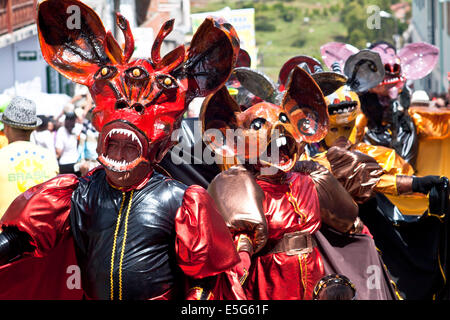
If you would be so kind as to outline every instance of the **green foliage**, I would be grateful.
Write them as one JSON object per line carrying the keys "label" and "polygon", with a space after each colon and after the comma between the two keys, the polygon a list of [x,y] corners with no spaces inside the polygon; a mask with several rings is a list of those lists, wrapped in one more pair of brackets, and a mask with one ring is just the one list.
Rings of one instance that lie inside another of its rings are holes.
{"label": "green foliage", "polygon": [[290,12],[285,12],[281,14],[281,18],[286,22],[292,22],[294,19],[296,17],[294,13]]}
{"label": "green foliage", "polygon": [[[394,18],[387,18],[379,17],[379,22],[380,28],[369,28],[368,21],[374,21],[369,19],[374,19],[375,12],[367,12],[368,7],[373,5],[378,6],[380,10],[392,13],[390,9],[391,5],[401,1],[395,0],[344,0],[344,5],[340,12],[340,20],[345,26],[347,30],[347,36],[346,41],[351,44],[359,48],[364,48],[367,42],[386,41],[393,43],[393,34],[400,34],[407,28],[407,24],[399,21]],[[332,7],[330,11],[334,12],[336,9]]]}
{"label": "green foliage", "polygon": [[254,8],[254,1],[244,1],[238,5],[240,6],[238,7],[243,8]]}
{"label": "green foliage", "polygon": [[293,41],[291,45],[292,47],[301,48],[305,46],[307,40],[303,33],[300,33],[296,40]]}
{"label": "green foliage", "polygon": [[269,6],[263,3],[263,4],[256,6],[255,5],[255,10],[264,11],[266,11],[270,9]]}
{"label": "green foliage", "polygon": [[[392,35],[396,29],[393,19],[382,18],[380,30],[372,30],[367,27],[367,19],[369,15],[367,9],[369,5],[377,5],[382,10],[390,12],[390,4],[401,2],[398,0],[253,0],[211,0],[203,2],[202,8],[195,6],[191,7],[192,13],[219,10],[226,6],[235,9],[254,7],[255,11],[256,44],[258,48],[258,69],[268,75],[272,80],[276,81],[281,66],[289,59],[297,55],[310,55],[321,61],[319,47],[330,41],[337,41],[350,43],[361,49],[365,47],[367,42],[382,40],[393,42]],[[399,33],[406,29],[407,24],[398,22],[397,27]],[[306,17],[310,18],[308,22],[303,21]]]}
{"label": "green foliage", "polygon": [[273,32],[276,30],[276,26],[275,24],[271,22],[271,20],[268,16],[262,15],[257,15],[255,18],[255,29],[256,31],[269,32]]}
{"label": "green foliage", "polygon": [[280,12],[284,12],[285,8],[283,3],[282,2],[278,2],[276,3],[272,6],[272,10],[275,10]]}

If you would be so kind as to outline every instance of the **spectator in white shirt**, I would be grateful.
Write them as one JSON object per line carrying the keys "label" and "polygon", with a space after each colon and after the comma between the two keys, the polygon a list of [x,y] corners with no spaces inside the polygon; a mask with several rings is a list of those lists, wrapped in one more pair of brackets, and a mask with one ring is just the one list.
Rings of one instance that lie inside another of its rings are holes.
{"label": "spectator in white shirt", "polygon": [[42,123],[36,130],[32,132],[30,137],[30,141],[49,150],[54,154],[56,155],[54,134],[48,129],[48,126],[49,118],[43,115],[36,116],[41,119]]}
{"label": "spectator in white shirt", "polygon": [[55,147],[56,153],[59,163],[60,173],[73,173],[78,174],[77,170],[75,170],[74,166],[77,161],[79,157],[78,148],[78,138],[76,132],[78,128],[75,128],[76,118],[77,120],[76,114],[72,112],[69,112],[65,114],[64,126],[59,128],[56,134]]}

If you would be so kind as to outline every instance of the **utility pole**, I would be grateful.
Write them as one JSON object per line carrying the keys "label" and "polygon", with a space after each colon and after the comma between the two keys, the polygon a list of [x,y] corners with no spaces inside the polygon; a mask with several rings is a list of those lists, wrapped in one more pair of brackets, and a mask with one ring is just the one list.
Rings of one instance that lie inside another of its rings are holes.
{"label": "utility pole", "polygon": [[112,22],[113,20],[114,34],[115,38],[117,39],[119,31],[119,29],[115,21],[116,19],[115,13],[120,11],[120,0],[113,0],[113,14],[112,12],[113,17]]}

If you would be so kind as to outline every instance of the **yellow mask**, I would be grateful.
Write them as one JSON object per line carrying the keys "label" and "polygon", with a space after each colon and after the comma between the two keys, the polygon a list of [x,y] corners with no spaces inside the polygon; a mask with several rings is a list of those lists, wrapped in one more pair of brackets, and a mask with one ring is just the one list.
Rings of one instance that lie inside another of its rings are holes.
{"label": "yellow mask", "polygon": [[351,90],[350,86],[344,85],[331,94],[325,97],[325,100],[328,106],[329,117],[330,119],[330,124],[328,133],[324,140],[328,147],[332,146],[335,140],[341,136],[345,137],[353,143],[355,143],[356,137],[356,132],[355,121],[360,111],[360,101],[357,93]]}

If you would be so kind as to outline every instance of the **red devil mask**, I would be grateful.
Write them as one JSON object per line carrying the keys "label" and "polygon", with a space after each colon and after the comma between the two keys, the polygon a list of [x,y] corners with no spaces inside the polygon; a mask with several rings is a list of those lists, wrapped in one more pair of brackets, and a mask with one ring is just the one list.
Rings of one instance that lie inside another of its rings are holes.
{"label": "red devil mask", "polygon": [[234,65],[239,49],[239,41],[233,27],[227,23],[209,18],[204,21],[192,39],[190,48],[186,50],[183,45],[175,49],[162,58],[160,52],[162,41],[173,30],[174,20],[170,20],[163,25],[154,42],[149,59],[131,59],[134,49],[134,40],[127,20],[122,15],[117,14],[117,24],[126,39],[123,51],[110,32],[106,32],[101,20],[91,8],[76,0],[48,0],[41,3],[38,8],[38,32],[43,56],[48,63],[68,79],[88,87],[96,106],[93,112],[93,124],[100,133],[97,151],[99,155],[98,161],[106,168],[109,179],[115,175],[121,177],[121,185],[133,185],[145,176],[152,164],[159,162],[168,150],[177,141],[171,141],[172,132],[179,127],[182,116],[193,98],[207,95],[216,91],[228,78]]}
{"label": "red devil mask", "polygon": [[[260,102],[243,111],[241,106],[230,96],[226,88],[223,88],[213,95],[207,98],[204,102],[200,115],[207,145],[216,153],[225,158],[236,157],[242,161],[248,163],[255,164],[257,168],[263,166],[271,166],[286,172],[292,168],[301,152],[302,143],[309,143],[321,141],[327,133],[328,119],[327,107],[321,90],[308,73],[299,67],[295,67],[286,91],[282,94],[281,103],[277,103],[278,97],[273,100]],[[238,78],[244,86],[250,82],[252,77],[259,85],[263,81],[260,74],[255,72],[255,77],[251,76],[249,68],[238,68],[234,70]],[[214,136],[219,130],[226,139],[216,139],[208,134],[209,129],[215,129]],[[228,139],[227,133],[228,128],[235,132],[234,140]],[[248,88],[253,89],[255,94],[260,91],[261,86],[253,85]],[[278,156],[277,160],[268,153],[276,148]],[[265,97],[269,100],[272,94],[266,92]],[[261,85],[266,88],[271,84]]]}

